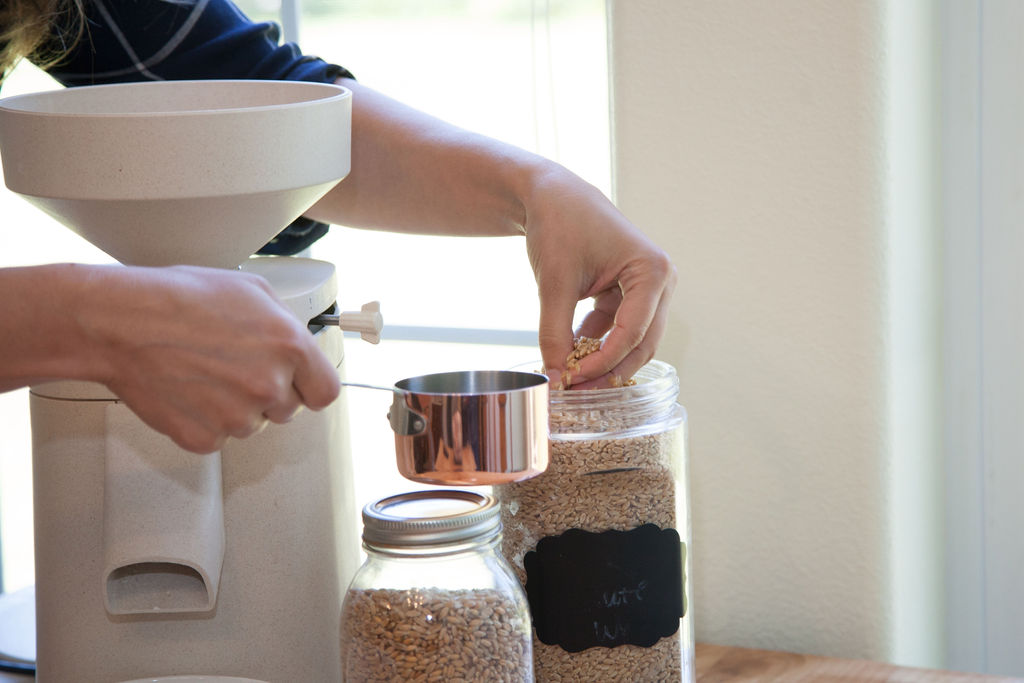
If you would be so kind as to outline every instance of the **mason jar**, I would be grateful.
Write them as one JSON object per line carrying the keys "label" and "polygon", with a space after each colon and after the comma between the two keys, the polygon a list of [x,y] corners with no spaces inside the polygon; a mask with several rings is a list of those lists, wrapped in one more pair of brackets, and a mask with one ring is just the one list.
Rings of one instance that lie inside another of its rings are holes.
{"label": "mason jar", "polygon": [[678,377],[672,365],[652,360],[634,376],[632,385],[592,390],[559,390],[550,392],[549,466],[543,474],[526,481],[494,487],[501,504],[504,535],[502,550],[526,590],[533,620],[534,671],[537,681],[627,683],[695,681],[690,572],[690,528],[685,410],[678,403]]}
{"label": "mason jar", "polygon": [[474,492],[451,490],[426,490],[386,497],[363,508],[363,545],[367,558],[351,582],[342,605],[341,628],[342,680],[360,683],[402,681],[530,682],[534,680],[529,610],[523,588],[498,550],[501,537],[499,506],[495,498]]}

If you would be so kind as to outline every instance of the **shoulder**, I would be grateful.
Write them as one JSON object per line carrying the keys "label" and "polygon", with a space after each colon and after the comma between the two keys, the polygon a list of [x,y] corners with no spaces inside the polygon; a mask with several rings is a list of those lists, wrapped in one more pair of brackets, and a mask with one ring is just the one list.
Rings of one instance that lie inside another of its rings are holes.
{"label": "shoulder", "polygon": [[329,81],[345,74],[343,69],[302,53],[295,44],[280,44],[280,29],[274,22],[254,22],[229,0],[90,0],[87,5],[88,30],[82,40],[69,54],[67,59],[50,70],[66,86],[139,80],[230,78],[296,79]]}

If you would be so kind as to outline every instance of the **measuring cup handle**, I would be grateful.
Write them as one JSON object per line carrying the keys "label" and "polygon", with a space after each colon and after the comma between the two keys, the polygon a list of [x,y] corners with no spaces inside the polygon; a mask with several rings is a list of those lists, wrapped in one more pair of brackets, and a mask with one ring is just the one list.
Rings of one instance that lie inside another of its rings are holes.
{"label": "measuring cup handle", "polygon": [[426,419],[423,415],[412,410],[406,402],[404,393],[396,390],[388,417],[392,430],[399,436],[411,436],[423,433],[426,429]]}
{"label": "measuring cup handle", "polygon": [[399,436],[411,436],[425,432],[427,420],[425,416],[412,410],[405,400],[406,392],[396,387],[388,387],[342,381],[343,386],[389,391],[394,394],[392,405],[387,416],[393,431]]}

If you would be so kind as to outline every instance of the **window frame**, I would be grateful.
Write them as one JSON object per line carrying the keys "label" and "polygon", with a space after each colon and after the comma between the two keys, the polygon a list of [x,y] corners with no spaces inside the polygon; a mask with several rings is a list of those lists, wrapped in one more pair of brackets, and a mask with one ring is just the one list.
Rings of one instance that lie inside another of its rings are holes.
{"label": "window frame", "polygon": [[1024,670],[1024,652],[1019,647],[1019,635],[1024,629],[1024,587],[1016,574],[1024,561],[1024,543],[1019,532],[1024,523],[1024,502],[1019,493],[1024,477],[1024,433],[1015,414],[1024,401],[1024,367],[1019,350],[1024,343],[1024,326],[1014,309],[1019,306],[1019,263],[1024,257],[1024,238],[1019,236],[1024,217],[1024,204],[1011,189],[1024,181],[1024,165],[1015,158],[1024,144],[1024,87],[1018,79],[1024,59],[1019,33],[1024,23],[1024,6],[1011,0],[947,0],[942,5],[942,108],[944,280],[945,323],[943,332],[947,542],[947,648],[949,668],[1017,676]]}

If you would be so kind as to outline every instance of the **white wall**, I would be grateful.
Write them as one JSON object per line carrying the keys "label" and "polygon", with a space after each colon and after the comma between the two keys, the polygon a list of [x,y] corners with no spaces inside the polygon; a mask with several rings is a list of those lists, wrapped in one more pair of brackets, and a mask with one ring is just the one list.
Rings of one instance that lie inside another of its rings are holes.
{"label": "white wall", "polygon": [[937,238],[932,205],[934,201],[930,2],[830,2],[811,0],[610,0],[616,200],[620,207],[671,253],[681,273],[670,325],[660,356],[678,367],[691,426],[697,640],[934,666],[943,665],[942,497],[938,392]]}

